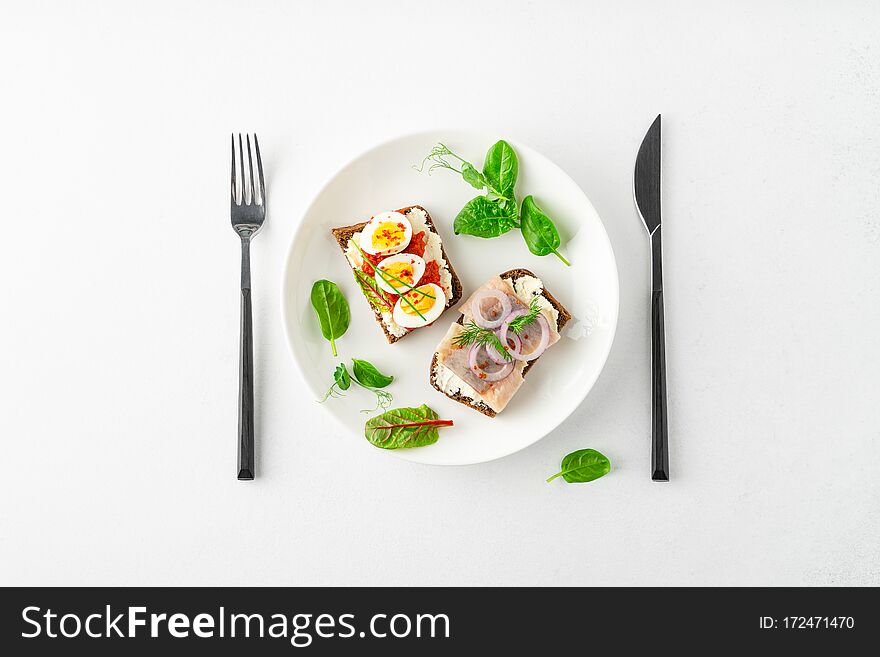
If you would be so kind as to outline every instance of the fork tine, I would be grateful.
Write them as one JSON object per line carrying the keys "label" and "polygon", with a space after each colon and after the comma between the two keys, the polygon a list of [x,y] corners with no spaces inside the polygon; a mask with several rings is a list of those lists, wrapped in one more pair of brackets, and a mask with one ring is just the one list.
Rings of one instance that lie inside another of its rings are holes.
{"label": "fork tine", "polygon": [[260,198],[260,204],[265,206],[265,189],[263,171],[259,146],[256,132],[254,138],[254,143],[259,176]]}
{"label": "fork tine", "polygon": [[249,170],[250,190],[250,204],[256,204],[256,198],[254,186],[254,174],[249,134],[246,134],[246,138]]}
{"label": "fork tine", "polygon": [[232,165],[231,168],[231,199],[233,204],[237,204],[236,181],[236,173],[235,150],[235,139],[234,134],[231,134],[232,159],[231,160]]}
{"label": "fork tine", "polygon": [[239,163],[240,165],[239,170],[241,178],[241,205],[247,205],[246,192],[247,181],[246,176],[246,171],[244,165],[244,154],[241,136],[240,132],[238,135],[239,155]]}

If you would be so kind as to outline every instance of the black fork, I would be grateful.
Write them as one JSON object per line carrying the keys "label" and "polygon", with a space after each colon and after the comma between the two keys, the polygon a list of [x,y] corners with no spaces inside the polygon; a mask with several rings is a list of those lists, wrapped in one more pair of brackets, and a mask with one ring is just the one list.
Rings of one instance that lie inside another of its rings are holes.
{"label": "black fork", "polygon": [[[266,198],[262,164],[256,133],[251,147],[250,137],[246,134],[245,149],[240,133],[238,139],[238,152],[236,158],[236,138],[232,136],[231,211],[232,227],[240,237],[242,250],[241,269],[241,315],[238,426],[238,480],[253,480],[255,475],[254,448],[253,338],[250,263],[250,241],[261,228],[266,215]],[[256,159],[259,187],[257,196],[255,185],[253,160]],[[245,152],[247,156],[247,170],[245,166]],[[236,161],[238,161],[238,176],[236,170]]]}

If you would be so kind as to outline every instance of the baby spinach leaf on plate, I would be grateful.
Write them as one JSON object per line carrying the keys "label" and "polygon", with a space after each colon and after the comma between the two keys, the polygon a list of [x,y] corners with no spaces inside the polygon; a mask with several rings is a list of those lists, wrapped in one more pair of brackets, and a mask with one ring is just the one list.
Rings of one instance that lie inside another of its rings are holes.
{"label": "baby spinach leaf on plate", "polygon": [[581,449],[566,455],[562,460],[560,472],[550,477],[547,482],[561,476],[567,483],[580,483],[589,482],[599,478],[610,472],[610,462],[608,458],[596,450],[590,449]]}
{"label": "baby spinach leaf on plate", "polygon": [[328,280],[322,279],[314,282],[311,292],[311,302],[319,321],[323,337],[330,341],[333,356],[337,355],[335,340],[341,337],[348,328],[350,321],[350,312],[348,303],[336,284]]}
{"label": "baby spinach leaf on plate", "polygon": [[465,205],[454,220],[454,234],[467,234],[485,238],[496,237],[507,232],[515,226],[516,216],[515,211],[511,214],[508,208],[503,207],[499,201],[492,201],[483,196],[477,196]]}
{"label": "baby spinach leaf on plate", "polygon": [[367,421],[365,425],[365,436],[369,442],[378,447],[385,449],[411,448],[429,445],[437,442],[439,436],[438,431],[439,427],[453,425],[452,420],[441,420],[436,412],[424,404],[417,408],[407,407],[389,410]]}
{"label": "baby spinach leaf on plate", "polygon": [[514,190],[518,174],[518,160],[514,150],[505,140],[500,140],[491,147],[487,153],[483,168],[483,176],[487,182],[490,189],[499,196],[508,199],[514,199]]}
{"label": "baby spinach leaf on plate", "polygon": [[538,207],[531,194],[523,199],[520,221],[520,226],[523,237],[529,249],[533,254],[541,256],[553,253],[566,265],[571,265],[558,251],[560,244],[560,236],[553,221]]}
{"label": "baby spinach leaf on plate", "polygon": [[571,263],[559,252],[560,236],[554,223],[535,203],[530,195],[523,200],[521,211],[517,204],[515,190],[518,174],[518,158],[512,146],[504,140],[499,140],[487,152],[481,172],[442,143],[436,144],[417,169],[422,172],[429,163],[428,173],[438,169],[448,169],[460,175],[468,184],[477,189],[486,190],[485,194],[468,202],[455,218],[454,225],[455,234],[466,234],[484,238],[498,237],[514,228],[521,229],[524,240],[532,253],[541,256],[553,253],[567,266]]}
{"label": "baby spinach leaf on plate", "polygon": [[513,227],[520,228],[519,213],[515,199],[507,199],[499,198],[494,201],[502,210],[507,216],[511,217]]}
{"label": "baby spinach leaf on plate", "polygon": [[352,369],[354,376],[361,385],[373,388],[383,388],[389,385],[393,381],[394,377],[383,374],[374,366],[367,361],[353,358],[353,365]]}

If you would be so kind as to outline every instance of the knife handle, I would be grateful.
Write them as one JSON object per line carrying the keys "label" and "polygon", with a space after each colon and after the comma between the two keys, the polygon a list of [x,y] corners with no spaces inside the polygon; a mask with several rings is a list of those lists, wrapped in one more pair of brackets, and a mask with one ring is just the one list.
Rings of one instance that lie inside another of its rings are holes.
{"label": "knife handle", "polygon": [[662,281],[661,231],[659,226],[651,237],[652,253],[652,295],[651,304],[652,326],[652,394],[652,456],[652,481],[669,481],[667,414],[664,311]]}
{"label": "knife handle", "polygon": [[254,480],[254,415],[253,346],[252,305],[250,283],[250,240],[242,238],[242,268],[239,387],[238,410],[238,480]]}

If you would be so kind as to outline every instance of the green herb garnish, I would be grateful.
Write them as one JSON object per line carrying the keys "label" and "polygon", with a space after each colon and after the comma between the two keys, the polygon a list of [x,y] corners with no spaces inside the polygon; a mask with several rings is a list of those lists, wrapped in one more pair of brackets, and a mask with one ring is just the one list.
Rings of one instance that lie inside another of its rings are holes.
{"label": "green herb garnish", "polygon": [[499,202],[491,200],[484,196],[477,196],[465,205],[454,220],[454,234],[467,234],[484,238],[490,238],[502,235],[518,225],[515,201],[512,208],[504,207]]}
{"label": "green herb garnish", "polygon": [[382,409],[387,409],[393,401],[391,393],[381,389],[387,386],[392,382],[394,377],[382,374],[377,368],[367,361],[352,358],[353,364],[353,374],[349,373],[344,363],[339,364],[334,371],[334,382],[319,403],[322,403],[331,397],[342,396],[342,391],[348,390],[353,383],[376,394],[377,402],[375,409],[365,409],[361,412],[370,413]]}
{"label": "green herb garnish", "polygon": [[514,189],[518,175],[518,158],[513,148],[505,140],[499,140],[488,151],[484,161],[483,174],[489,188],[498,198],[511,201],[515,201]]}
{"label": "green herb garnish", "polygon": [[530,194],[522,201],[521,220],[521,231],[529,249],[533,254],[541,256],[553,253],[565,264],[570,266],[570,262],[558,251],[561,241],[556,227],[552,221],[535,203],[533,198]]}
{"label": "green herb garnish", "polygon": [[393,310],[393,305],[383,289],[379,286],[374,277],[370,276],[359,269],[353,269],[355,279],[365,296],[372,306],[381,312]]}
{"label": "green herb garnish", "polygon": [[535,321],[540,314],[541,310],[541,307],[537,297],[533,297],[530,302],[529,310],[526,314],[518,316],[508,323],[508,328],[512,331],[517,334],[521,333],[528,325]]}
{"label": "green herb garnish", "polygon": [[[374,270],[382,276],[384,281],[394,288],[397,289],[392,283],[392,279],[406,287],[410,291],[416,292],[421,295],[429,298],[436,299],[435,296],[418,289],[413,285],[399,278],[387,271],[378,267],[378,265],[374,266],[370,263]],[[367,255],[356,242],[352,238],[352,241],[365,259],[367,259]]]}
{"label": "green herb garnish", "polygon": [[543,256],[553,253],[566,265],[571,265],[559,251],[560,238],[554,222],[535,204],[531,195],[524,199],[521,210],[517,210],[515,186],[518,175],[518,160],[514,150],[505,140],[499,140],[489,150],[485,158],[482,172],[441,143],[437,144],[425,158],[417,170],[424,171],[427,163],[431,163],[427,170],[429,174],[438,169],[447,169],[459,174],[472,187],[486,191],[485,195],[476,197],[465,205],[454,220],[454,233],[467,234],[485,238],[497,237],[515,228],[520,228],[525,242],[532,253]]}
{"label": "green herb garnish", "polygon": [[350,321],[350,312],[348,303],[336,284],[327,280],[318,280],[313,285],[310,297],[312,305],[318,318],[323,336],[330,341],[333,357],[337,355],[335,340],[341,337],[348,328]]}
{"label": "green herb garnish", "polygon": [[[425,165],[430,161],[429,174],[438,169],[446,169],[460,174],[465,181],[473,187],[481,190],[485,188],[491,196],[492,200],[515,201],[514,188],[518,172],[518,162],[515,152],[507,142],[500,140],[487,153],[482,173],[474,165],[460,157],[444,144],[438,143],[423,160],[420,166],[414,168],[420,172],[425,171]],[[456,162],[451,162],[448,158],[453,158]]]}
{"label": "green herb garnish", "polygon": [[507,361],[512,361],[513,359],[505,346],[501,341],[497,334],[490,330],[479,326],[472,321],[464,325],[462,330],[452,341],[454,345],[461,347],[473,344],[478,344],[484,347],[491,346]]}
{"label": "green herb garnish", "polygon": [[352,369],[354,376],[361,385],[372,388],[383,388],[388,386],[393,381],[394,377],[389,375],[382,374],[377,368],[367,361],[358,359],[352,359],[353,365]]}
{"label": "green herb garnish", "polygon": [[[375,265],[373,270],[380,274],[385,282],[389,284],[392,288],[397,288],[392,283],[390,279],[395,279],[410,289],[399,297],[408,304],[412,309],[423,321],[428,322],[425,317],[408,298],[406,295],[411,291],[436,300],[436,297],[418,289]],[[364,259],[367,260],[366,254],[353,238],[350,242],[354,243]]]}
{"label": "green herb garnish", "polygon": [[436,296],[422,290],[404,281],[393,274],[377,266],[373,269],[383,277],[384,281],[394,288],[398,288],[391,283],[391,279],[402,284],[409,289],[405,293],[415,292],[422,296],[436,300]]}
{"label": "green herb garnish", "polygon": [[[506,346],[494,331],[479,326],[474,321],[469,321],[452,341],[457,346],[462,347],[476,343],[485,347],[491,346],[508,361],[514,360]],[[532,297],[528,312],[515,318],[508,323],[508,328],[516,334],[520,333],[537,318],[541,311],[540,303],[537,297]]]}
{"label": "green herb garnish", "polygon": [[340,391],[344,391],[349,389],[351,385],[351,378],[344,364],[340,364],[334,371],[334,383],[324,396],[320,401],[322,403],[332,396],[333,397],[340,395]]}
{"label": "green herb garnish", "polygon": [[395,449],[425,446],[435,443],[439,439],[438,428],[446,426],[453,426],[453,420],[441,420],[435,411],[424,404],[417,408],[409,407],[389,410],[367,421],[365,425],[365,436],[369,442],[378,447],[385,449]]}
{"label": "green herb garnish", "polygon": [[423,321],[427,322],[427,319],[425,317],[408,298],[406,295],[409,293],[404,294],[399,297],[408,304],[418,316],[422,318]]}
{"label": "green herb garnish", "polygon": [[560,472],[547,479],[547,483],[561,476],[567,483],[583,483],[592,481],[601,477],[610,472],[611,465],[609,459],[598,451],[591,449],[581,449],[566,455],[562,460]]}

